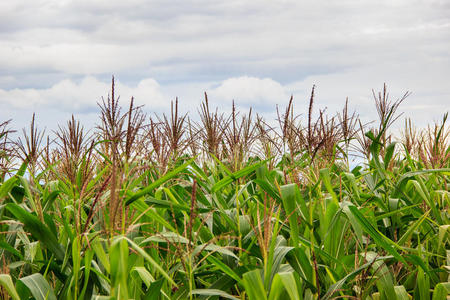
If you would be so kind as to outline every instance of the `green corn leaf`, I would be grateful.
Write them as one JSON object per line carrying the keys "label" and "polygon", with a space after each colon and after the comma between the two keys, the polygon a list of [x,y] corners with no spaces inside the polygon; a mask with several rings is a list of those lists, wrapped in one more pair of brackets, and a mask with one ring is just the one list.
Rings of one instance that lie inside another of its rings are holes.
{"label": "green corn leaf", "polygon": [[188,244],[190,243],[188,239],[174,232],[161,232],[154,236],[147,238],[140,242],[140,246],[148,242],[155,242],[170,243],[174,243],[178,244],[179,243],[184,244]]}
{"label": "green corn leaf", "polygon": [[249,174],[254,171],[262,165],[266,163],[268,161],[266,160],[265,160],[246,167],[232,174],[225,177],[218,182],[213,186],[212,191],[213,193],[218,191],[220,190],[234,181],[240,178]]}
{"label": "green corn leaf", "polygon": [[153,205],[154,207],[163,208],[185,211],[190,211],[190,207],[172,202],[165,200],[156,199],[156,198],[150,196],[146,196],[144,201],[148,206]]}
{"label": "green corn leaf", "polygon": [[334,284],[330,286],[325,295],[322,299],[326,300],[331,299],[331,298],[336,292],[340,290],[347,281],[353,278],[361,272],[369,267],[373,265],[374,262],[381,260],[381,261],[392,258],[392,256],[386,256],[384,257],[376,257],[372,258],[366,263],[349,273],[339,280]]}
{"label": "green corn leaf", "polygon": [[395,148],[396,142],[393,142],[386,147],[384,161],[384,165],[385,169],[387,169],[390,162],[393,156]]}
{"label": "green corn leaf", "polygon": [[365,255],[366,259],[374,261],[371,267],[373,271],[373,275],[378,278],[376,282],[377,288],[385,298],[381,299],[394,299],[392,300],[398,299],[396,295],[394,278],[391,272],[387,266],[384,262],[385,261],[373,260],[377,258],[377,253],[369,251]]}
{"label": "green corn leaf", "polygon": [[301,300],[300,296],[298,292],[298,288],[296,280],[295,280],[293,272],[282,272],[277,274],[276,276],[278,276],[280,280],[288,294],[290,299],[293,300]]}
{"label": "green corn leaf", "polygon": [[93,295],[91,300],[115,300],[115,298],[113,297],[107,296],[97,295]]}
{"label": "green corn leaf", "polygon": [[91,262],[92,262],[95,252],[92,250],[88,250],[90,249],[86,250],[84,257],[84,285],[79,298],[81,299],[85,298],[85,296],[88,290],[88,286],[92,264]]}
{"label": "green corn leaf", "polygon": [[154,221],[159,223],[168,229],[172,231],[176,231],[176,229],[167,221],[150,206],[148,206],[142,199],[138,199],[133,202],[131,206],[137,210],[140,214],[143,214],[147,216]]}
{"label": "green corn leaf", "polygon": [[[3,249],[9,252],[17,257],[21,260],[23,260],[24,259],[22,254],[17,250],[13,247],[7,243],[3,241],[0,241],[0,249]],[[1,254],[0,256],[1,258]]]}
{"label": "green corn leaf", "polygon": [[10,275],[6,274],[0,274],[0,286],[1,286],[6,290],[10,297],[14,300],[20,300],[20,298],[14,286]]}
{"label": "green corn leaf", "polygon": [[[407,293],[407,292],[404,286],[395,286],[394,289],[396,296],[398,300],[409,300],[413,298]],[[429,299],[429,297],[427,298],[419,298],[422,299]]]}
{"label": "green corn leaf", "polygon": [[421,205],[421,203],[419,203],[417,204],[411,205],[400,208],[390,212],[380,214],[380,215],[375,216],[375,220],[381,220],[400,213],[411,209]]}
{"label": "green corn leaf", "polygon": [[153,282],[152,282],[144,299],[147,300],[159,300],[161,295],[165,296],[166,299],[171,299],[162,291],[161,290],[162,286],[165,281],[164,278],[162,278]]}
{"label": "green corn leaf", "polygon": [[350,206],[349,208],[352,213],[365,231],[373,238],[376,244],[386,251],[392,255],[398,260],[406,264],[405,259],[395,250],[393,244],[395,243],[386,237],[381,234],[377,229],[372,226],[369,222],[359,211],[355,206]]}
{"label": "green corn leaf", "polygon": [[300,202],[298,188],[296,184],[290,184],[288,185],[281,186],[281,195],[282,201],[286,215],[288,216],[290,228],[290,237],[294,246],[298,246],[299,227],[298,222],[298,216],[296,208],[297,206],[297,202]]}
{"label": "green corn leaf", "polygon": [[269,183],[266,179],[254,179],[253,181],[266,193],[271,197],[279,202],[281,202],[282,201],[280,196],[278,192],[273,185]]}
{"label": "green corn leaf", "polygon": [[193,252],[194,255],[202,251],[207,251],[220,253],[234,258],[238,260],[239,258],[233,252],[228,249],[224,247],[219,246],[214,244],[203,244],[196,247]]}
{"label": "green corn leaf", "polygon": [[15,217],[25,225],[25,229],[32,234],[32,236],[38,240],[50,250],[54,254],[56,258],[62,261],[65,255],[62,246],[58,242],[57,238],[53,234],[49,228],[45,225],[35,216],[29,213],[16,204],[10,203],[5,206]]}
{"label": "green corn leaf", "polygon": [[431,210],[429,210],[421,217],[415,222],[412,225],[408,227],[408,229],[398,241],[397,244],[401,246],[403,246],[409,239],[415,230],[417,230],[419,227],[428,216]]}
{"label": "green corn leaf", "polygon": [[24,277],[17,281],[16,288],[19,294],[22,299],[27,299],[26,295],[30,294],[37,300],[55,300],[57,299],[55,295],[53,290],[43,276],[39,273],[35,273],[26,277]]}
{"label": "green corn leaf", "polygon": [[177,286],[177,285],[173,280],[166,272],[146,251],[140,247],[135,243],[129,239],[125,237],[124,237],[128,242],[133,249],[137,252],[146,260],[164,277],[169,281],[172,285]]}
{"label": "green corn leaf", "polygon": [[303,248],[295,248],[286,255],[286,258],[290,265],[302,279],[307,286],[314,292],[316,292],[316,288],[313,283],[314,278],[313,277],[313,269],[311,263],[309,259],[306,255]]}
{"label": "green corn leaf", "polygon": [[405,180],[418,175],[430,174],[437,173],[441,173],[445,175],[449,175],[450,173],[450,168],[442,168],[440,169],[429,169],[425,170],[415,171],[408,172],[402,175],[397,182],[397,189],[400,189],[403,182]]}
{"label": "green corn leaf", "polygon": [[243,277],[243,284],[247,293],[249,297],[249,300],[267,300],[267,294],[264,288],[264,284],[261,275],[261,271],[258,269],[256,269],[251,271],[244,274]]}
{"label": "green corn leaf", "polygon": [[435,273],[430,271],[427,266],[423,259],[418,256],[414,254],[405,254],[404,256],[407,261],[415,266],[419,267],[432,278],[437,281],[438,280]]}
{"label": "green corn leaf", "polygon": [[126,205],[129,205],[135,201],[143,196],[152,192],[153,190],[169,180],[173,178],[186,169],[194,160],[195,159],[191,159],[186,162],[180,166],[169,172],[162,177],[153,182],[149,185],[138,192],[128,197],[125,201]]}
{"label": "green corn leaf", "polygon": [[270,292],[268,296],[268,300],[275,300],[280,299],[281,295],[285,290],[279,274],[276,274],[275,277],[274,277],[270,287]]}
{"label": "green corn leaf", "polygon": [[440,283],[435,286],[432,298],[432,300],[446,300],[450,294],[450,282],[445,282],[441,283]]}
{"label": "green corn leaf", "polygon": [[320,171],[320,175],[321,179],[327,190],[330,194],[333,200],[337,207],[339,204],[339,202],[337,197],[333,189],[331,184],[330,171],[329,169],[321,169]]}
{"label": "green corn leaf", "polygon": [[236,282],[241,283],[241,279],[239,275],[232,269],[227,265],[223,263],[223,262],[211,255],[207,257],[207,260],[220,270],[235,280]]}
{"label": "green corn leaf", "polygon": [[144,267],[136,266],[132,268],[130,273],[133,274],[137,274],[142,281],[146,286],[148,288],[150,287],[151,283],[155,281],[155,280],[148,270]]}
{"label": "green corn leaf", "polygon": [[16,185],[18,181],[18,179],[15,175],[4,182],[2,184],[0,187],[0,199],[2,199],[6,197],[12,190]]}
{"label": "green corn leaf", "polygon": [[241,299],[236,297],[235,297],[223,291],[216,289],[196,289],[191,291],[191,295],[213,296],[217,296],[223,298],[236,300]]}
{"label": "green corn leaf", "polygon": [[316,245],[312,246],[314,245],[310,241],[305,238],[301,236],[299,238],[299,242],[305,246],[309,248],[315,247],[314,248],[314,252],[335,263],[338,265],[344,266],[343,262],[341,260],[337,259],[324,250],[322,250],[322,248]]}
{"label": "green corn leaf", "polygon": [[91,243],[91,247],[92,247],[94,251],[96,256],[100,262],[107,272],[108,273],[110,273],[110,265],[109,258],[103,247],[102,243],[97,239],[95,241]]}
{"label": "green corn leaf", "polygon": [[439,226],[439,230],[438,237],[439,237],[438,250],[442,248],[440,247],[445,247],[445,246],[447,242],[450,231],[450,225],[441,225],[443,226]]}
{"label": "green corn leaf", "polygon": [[54,202],[56,200],[60,193],[60,191],[54,191],[52,192],[46,196],[43,202],[45,203],[43,210],[45,212],[49,209]]}
{"label": "green corn leaf", "polygon": [[362,234],[362,230],[361,226],[354,215],[351,212],[349,208],[351,206],[355,206],[350,202],[346,201],[342,201],[340,206],[341,206],[342,211],[345,213],[349,220],[354,230],[356,236],[362,245],[363,241]]}
{"label": "green corn leaf", "polygon": [[420,299],[430,299],[430,280],[429,276],[425,273],[423,269],[419,268],[417,271],[416,286],[417,291],[418,289],[417,298]]}
{"label": "green corn leaf", "polygon": [[19,169],[15,175],[4,182],[0,185],[0,199],[2,199],[8,195],[17,184],[19,180],[20,179],[18,178],[23,176],[25,172],[27,167],[27,164],[28,163],[24,162]]}
{"label": "green corn leaf", "polygon": [[100,170],[92,180],[91,179],[87,185],[86,190],[90,190],[97,184],[100,179],[104,179],[106,177],[104,176],[107,171],[109,171],[109,169],[108,167],[104,167],[104,168]]}
{"label": "green corn leaf", "polygon": [[210,154],[211,156],[218,165],[220,166],[221,170],[222,170],[227,174],[232,177],[234,176],[231,170],[222,163],[215,155],[211,154]]}
{"label": "green corn leaf", "polygon": [[353,192],[350,196],[355,197],[357,202],[361,201],[360,200],[360,191],[357,184],[355,176],[353,173],[345,172],[344,171],[344,175],[347,179]]}
{"label": "green corn leaf", "polygon": [[277,245],[274,250],[273,252],[274,252],[272,264],[271,269],[270,280],[273,280],[275,274],[279,272],[281,264],[285,258],[285,257],[290,251],[294,249],[294,247],[290,247]]}
{"label": "green corn leaf", "polygon": [[110,259],[111,289],[111,294],[119,299],[127,299],[128,297],[128,258],[129,252],[127,240],[120,236],[114,239],[110,247]]}

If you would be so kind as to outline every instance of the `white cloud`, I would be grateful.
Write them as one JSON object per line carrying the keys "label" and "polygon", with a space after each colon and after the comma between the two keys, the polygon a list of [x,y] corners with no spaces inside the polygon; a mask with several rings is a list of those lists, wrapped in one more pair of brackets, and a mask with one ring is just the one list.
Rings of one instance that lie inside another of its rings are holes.
{"label": "white cloud", "polygon": [[238,105],[264,106],[269,105],[273,106],[276,103],[287,101],[289,96],[286,92],[284,87],[280,83],[268,78],[261,79],[254,77],[244,76],[242,77],[232,78],[224,80],[219,86],[208,91],[208,92],[212,99],[230,102],[234,99]]}
{"label": "white cloud", "polygon": [[[401,105],[398,111],[404,113],[403,117],[411,118],[418,126],[424,126],[429,123],[440,120],[443,114],[449,111],[448,100],[450,96],[450,86],[442,83],[439,78],[447,73],[447,65],[425,60],[401,65],[390,64],[382,61],[377,65],[355,68],[341,72],[309,76],[303,80],[289,84],[285,87],[294,93],[294,98],[303,97],[298,108],[305,112],[308,104],[307,98],[313,84],[317,86],[316,90],[315,107],[327,107],[329,112],[333,113],[340,110],[348,96],[350,107],[358,112],[363,120],[368,121],[378,119],[371,90],[377,92],[382,90],[383,82],[387,84],[390,100],[394,101],[402,97],[407,90],[412,93]],[[398,121],[395,126],[403,126],[402,121]]]}
{"label": "white cloud", "polygon": [[[399,99],[408,89],[414,92],[400,107],[400,111],[405,113],[404,117],[410,117],[420,126],[424,126],[428,123],[439,120],[448,109],[446,99],[450,98],[450,87],[436,83],[423,66],[423,73],[419,75],[412,72],[398,80],[388,74],[395,73],[396,69],[382,64],[377,67],[357,69],[326,75],[312,75],[303,80],[284,85],[270,78],[262,78],[246,76],[229,78],[223,81],[192,84],[166,84],[162,85],[152,78],[143,79],[135,85],[126,84],[116,79],[115,95],[120,97],[120,103],[125,109],[133,95],[136,105],[144,105],[144,110],[148,113],[168,113],[170,109],[170,102],[179,96],[180,111],[184,113],[188,112],[191,118],[196,119],[198,106],[203,99],[203,91],[207,92],[211,107],[218,107],[222,112],[230,113],[232,100],[244,114],[251,106],[255,113],[262,115],[272,124],[276,118],[276,106],[279,105],[282,111],[293,94],[295,113],[306,116],[312,85],[316,84],[314,111],[326,108],[328,113],[332,115],[341,110],[345,102],[345,98],[349,97],[350,108],[357,111],[364,121],[371,121],[377,118],[371,91],[372,87],[376,91],[382,90],[383,82],[386,76],[391,100]],[[79,81],[63,80],[48,88],[29,88],[5,90],[0,89],[0,106],[6,108],[0,111],[0,119],[8,119],[12,117],[19,128],[26,126],[32,113],[37,112],[39,122],[43,127],[53,128],[65,121],[74,113],[86,123],[87,127],[92,127],[98,119],[99,108],[97,104],[110,93],[111,85],[110,81],[102,81],[90,75]],[[430,96],[443,101],[429,101]],[[404,124],[400,120],[395,127],[400,127]],[[415,93],[413,88],[419,89],[421,93]],[[404,88],[408,84],[413,84],[410,88]]]}
{"label": "white cloud", "polygon": [[[12,125],[15,129],[27,127],[31,119],[32,114],[36,113],[38,127],[54,130],[67,121],[73,113],[89,130],[98,124],[100,110],[97,104],[107,99],[111,91],[111,81],[103,81],[91,76],[87,76],[79,81],[67,79],[60,81],[48,88],[17,88],[8,90],[0,89],[0,120],[14,119]],[[136,105],[143,105],[146,112],[167,112],[170,108],[170,98],[163,94],[162,89],[158,82],[150,77],[142,80],[136,85],[127,85],[116,79],[115,97],[123,108],[127,109],[130,99],[134,97]]]}
{"label": "white cloud", "polygon": [[[75,112],[92,111],[97,105],[101,101],[102,97],[106,98],[111,89],[111,84],[100,81],[93,77],[89,76],[84,78],[78,83],[68,79],[59,82],[49,88],[41,89],[32,88],[5,90],[0,89],[0,104],[18,109],[23,109],[44,110],[50,107],[56,107],[63,111]],[[138,105],[146,104],[159,108],[166,108],[165,102],[158,83],[154,79],[148,78],[140,81],[137,86],[129,86],[122,84],[119,80],[116,84],[116,97],[118,94],[123,101],[129,101],[133,95]]]}

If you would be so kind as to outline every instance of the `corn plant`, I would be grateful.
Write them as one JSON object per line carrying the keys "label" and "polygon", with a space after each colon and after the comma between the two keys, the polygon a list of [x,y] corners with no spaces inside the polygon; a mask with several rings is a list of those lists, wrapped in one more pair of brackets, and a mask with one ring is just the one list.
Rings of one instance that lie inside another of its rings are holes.
{"label": "corn plant", "polygon": [[[178,100],[173,103],[170,115],[147,117],[132,98],[126,110],[120,106],[113,80],[109,96],[100,103],[100,124],[89,132],[73,117],[56,131],[52,140],[36,127],[34,114],[29,130],[25,130],[19,140],[12,140],[8,121],[0,124],[0,295],[2,299],[330,299],[447,299],[450,290],[449,277],[450,260],[449,241],[449,157],[447,114],[439,124],[415,131],[408,120],[402,142],[394,140],[389,128],[398,117],[397,110],[408,94],[393,103],[389,102],[386,87],[375,98],[380,120],[371,130],[359,120],[357,113],[348,113],[348,100],[341,112],[333,116],[321,109],[316,120],[313,115],[314,87],[310,96],[306,125],[294,111],[294,98],[290,100],[284,113],[278,113],[279,127],[270,126],[260,115],[253,119],[251,112],[239,115],[233,102],[231,115],[227,116],[211,109],[207,95],[199,110],[200,121],[193,121],[178,111]],[[350,168],[351,152],[355,151],[354,138],[360,142],[363,164]]]}

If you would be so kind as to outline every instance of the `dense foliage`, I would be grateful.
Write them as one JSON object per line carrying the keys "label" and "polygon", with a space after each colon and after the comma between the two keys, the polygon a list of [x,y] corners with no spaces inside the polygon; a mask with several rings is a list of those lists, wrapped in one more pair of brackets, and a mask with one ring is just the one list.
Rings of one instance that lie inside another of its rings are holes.
{"label": "dense foliage", "polygon": [[[29,129],[18,140],[12,140],[8,121],[0,125],[1,168],[0,205],[0,297],[16,299],[196,299],[446,299],[450,289],[449,208],[450,161],[449,131],[445,121],[423,130],[415,130],[410,121],[406,122],[401,140],[397,144],[387,130],[397,117],[396,110],[407,95],[391,103],[385,89],[374,97],[379,116],[377,126],[362,125],[357,115],[347,113],[347,103],[342,111],[332,118],[320,110],[317,119],[313,118],[314,88],[310,100],[310,108],[304,125],[294,113],[292,98],[284,113],[279,113],[278,128],[271,127],[261,117],[239,116],[234,106],[230,117],[211,110],[206,96],[199,110],[199,122],[179,114],[176,101],[169,116],[148,117],[132,102],[124,113],[114,97],[114,81],[110,96],[99,105],[101,110],[100,126],[89,133],[73,118],[46,139],[33,120]],[[350,168],[351,154],[364,157],[362,165]]]}

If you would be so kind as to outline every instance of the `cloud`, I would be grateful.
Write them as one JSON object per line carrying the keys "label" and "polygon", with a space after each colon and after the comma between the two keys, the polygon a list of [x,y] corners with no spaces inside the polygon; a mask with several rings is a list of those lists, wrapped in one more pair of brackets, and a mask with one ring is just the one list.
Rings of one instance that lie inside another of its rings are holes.
{"label": "cloud", "polygon": [[44,110],[63,115],[73,111],[86,116],[97,109],[95,104],[109,91],[111,74],[116,75],[121,100],[129,99],[133,94],[139,104],[145,104],[149,111],[168,111],[172,99],[179,95],[181,106],[187,111],[195,112],[204,91],[209,91],[211,100],[221,107],[230,107],[232,98],[243,107],[254,106],[255,110],[273,114],[276,104],[283,105],[293,93],[299,113],[306,111],[311,85],[317,83],[317,107],[327,107],[330,112],[339,110],[346,96],[367,120],[376,118],[371,98],[371,88],[380,89],[385,81],[391,88],[393,97],[399,96],[407,89],[414,92],[403,106],[408,115],[421,120],[437,119],[446,108],[450,93],[447,82],[450,77],[450,5],[448,1],[436,0],[396,0],[368,1],[348,0],[336,2],[281,0],[240,1],[182,0],[170,1],[42,0],[32,1],[0,1],[0,103],[8,108],[0,112],[0,118],[22,118],[23,111]]}
{"label": "cloud", "polygon": [[[27,127],[33,113],[37,114],[37,124],[42,128],[53,130],[57,129],[59,125],[64,124],[73,113],[76,118],[81,120],[86,127],[90,129],[98,124],[100,109],[98,104],[107,99],[111,92],[111,81],[103,81],[91,76],[87,76],[79,80],[73,80],[67,79],[60,81],[48,88],[17,88],[8,90],[0,89],[0,120],[14,119],[12,125],[15,129]],[[127,108],[132,96],[135,100],[135,105],[142,105],[146,113],[157,112],[167,112],[170,108],[170,98],[163,93],[162,88],[157,81],[151,78],[141,79],[136,85],[127,85],[116,79],[115,95],[123,109]]]}
{"label": "cloud", "polygon": [[316,1],[226,1],[176,1],[169,4],[165,1],[45,1],[28,2],[19,0],[3,5],[4,10],[0,14],[0,53],[0,65],[11,73],[29,71],[37,74],[50,71],[74,75],[92,75],[129,73],[133,71],[163,81],[174,79],[196,81],[206,75],[218,80],[245,75],[257,77],[269,77],[282,82],[293,82],[311,74],[321,74],[362,65],[372,65],[374,59],[399,63],[425,56],[449,56],[444,52],[449,46],[448,36],[450,29],[449,6],[443,1],[434,1],[432,5],[427,1],[383,1],[370,3],[357,1],[346,1],[326,4]]}
{"label": "cloud", "polygon": [[[374,104],[372,89],[376,94],[383,89],[383,83],[387,84],[390,100],[394,101],[401,98],[407,91],[412,93],[401,105],[398,112],[404,112],[403,117],[410,118],[419,126],[423,127],[434,121],[440,121],[444,113],[449,111],[448,100],[450,96],[450,86],[443,83],[440,79],[447,71],[447,65],[426,61],[416,61],[401,65],[390,64],[386,62],[381,62],[377,65],[355,68],[341,72],[308,76],[303,80],[288,84],[285,88],[293,92],[296,105],[302,111],[307,111],[308,99],[312,84],[316,84],[315,108],[327,107],[328,112],[333,113],[340,110],[348,97],[350,107],[358,113],[363,120],[368,122],[377,119],[377,115]],[[396,127],[403,126],[402,120],[395,123]]]}
{"label": "cloud", "polygon": [[[100,81],[93,76],[87,76],[77,83],[69,79],[63,80],[48,88],[42,89],[31,88],[4,90],[0,89],[0,104],[17,109],[24,109],[43,110],[52,107],[56,107],[61,110],[71,112],[88,112],[96,109],[98,103],[102,102],[102,96],[106,99],[111,87],[110,83]],[[157,108],[166,107],[164,104],[164,97],[161,92],[159,84],[154,79],[148,78],[140,81],[137,86],[128,86],[117,82],[117,91],[126,102],[134,96],[138,105],[147,104]]]}
{"label": "cloud", "polygon": [[[170,113],[170,102],[179,97],[180,111],[188,114],[192,119],[196,119],[199,105],[203,99],[203,91],[207,92],[211,107],[217,107],[221,112],[230,113],[232,100],[235,100],[237,108],[243,115],[251,106],[254,112],[263,116],[272,124],[276,119],[276,110],[277,104],[282,111],[293,94],[295,112],[306,117],[311,89],[316,83],[314,110],[316,114],[321,110],[326,109],[328,114],[332,115],[341,110],[348,96],[350,109],[356,111],[365,122],[374,121],[377,117],[371,90],[380,91],[383,86],[383,79],[392,79],[387,81],[391,100],[397,100],[408,90],[414,93],[401,105],[400,111],[405,113],[403,117],[410,117],[421,127],[432,121],[440,120],[444,112],[449,111],[446,99],[450,98],[450,87],[435,82],[424,66],[422,76],[411,72],[400,80],[394,80],[396,76],[386,76],[386,74],[395,73],[395,68],[383,65],[377,67],[357,69],[331,74],[309,76],[305,79],[288,84],[283,84],[271,78],[262,78],[246,76],[228,78],[222,81],[191,84],[185,83],[161,84],[152,78],[146,78],[133,85],[116,80],[115,97],[120,96],[120,102],[125,110],[132,96],[137,105],[143,105],[144,111],[151,115],[155,113]],[[4,109],[0,111],[0,119],[6,120],[12,117],[19,128],[26,127],[32,113],[37,112],[38,123],[45,127],[54,129],[68,119],[73,112],[91,129],[98,120],[99,109],[97,104],[108,97],[111,87],[110,81],[97,79],[91,76],[87,76],[77,81],[65,79],[48,88],[19,88],[8,90],[0,90],[0,104]],[[394,127],[400,127],[404,124],[399,120]],[[430,97],[437,100],[429,101]],[[413,88],[420,90],[416,93]],[[410,89],[406,84],[411,84]]]}
{"label": "cloud", "polygon": [[216,101],[225,101],[230,102],[235,99],[238,105],[256,106],[262,108],[268,105],[272,106],[276,103],[287,101],[289,96],[286,92],[284,87],[280,83],[268,78],[259,79],[255,77],[243,76],[241,77],[225,79],[219,86],[208,91],[210,97]]}

